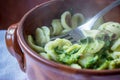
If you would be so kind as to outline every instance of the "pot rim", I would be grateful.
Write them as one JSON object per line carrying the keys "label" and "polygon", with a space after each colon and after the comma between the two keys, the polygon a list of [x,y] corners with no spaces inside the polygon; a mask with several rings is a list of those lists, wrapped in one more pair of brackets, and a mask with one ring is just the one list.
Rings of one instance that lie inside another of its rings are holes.
{"label": "pot rim", "polygon": [[82,74],[97,75],[101,76],[104,75],[113,75],[118,74],[119,76],[120,72],[120,69],[108,70],[100,70],[86,69],[76,69],[69,66],[66,66],[66,65],[54,62],[55,61],[48,60],[38,55],[37,52],[36,52],[29,47],[29,46],[24,39],[22,28],[24,26],[22,25],[30,13],[34,12],[37,8],[47,5],[51,4],[58,1],[65,1],[63,0],[51,0],[46,2],[45,2],[34,7],[25,14],[22,18],[18,24],[17,32],[17,36],[19,45],[21,45],[21,48],[26,50],[29,55],[36,60],[43,63],[48,66],[55,69],[60,70],[62,70],[66,72],[70,72],[70,74],[73,73],[77,74],[81,74],[82,72]]}

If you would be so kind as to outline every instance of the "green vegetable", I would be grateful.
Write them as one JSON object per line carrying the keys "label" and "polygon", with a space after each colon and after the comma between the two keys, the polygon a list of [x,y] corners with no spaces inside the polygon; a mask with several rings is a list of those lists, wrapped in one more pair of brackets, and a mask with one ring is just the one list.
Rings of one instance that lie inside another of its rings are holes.
{"label": "green vegetable", "polygon": [[106,60],[103,64],[99,65],[101,66],[97,68],[97,70],[101,70],[108,69],[109,65],[108,67],[109,64],[109,61]]}
{"label": "green vegetable", "polygon": [[80,46],[76,44],[71,46],[69,46],[71,47],[67,49],[66,52],[63,53],[58,56],[57,61],[61,63],[68,64],[76,63],[79,58],[80,58],[81,54],[82,53],[78,53],[78,51],[80,47]]}
{"label": "green vegetable", "polygon": [[97,64],[98,58],[100,57],[96,56],[94,57],[90,57],[86,62],[85,66],[83,67],[88,68],[92,68],[90,69],[94,68],[95,64]]}
{"label": "green vegetable", "polygon": [[109,69],[113,69],[120,68],[120,59],[116,59],[114,60],[113,60],[110,62]]}

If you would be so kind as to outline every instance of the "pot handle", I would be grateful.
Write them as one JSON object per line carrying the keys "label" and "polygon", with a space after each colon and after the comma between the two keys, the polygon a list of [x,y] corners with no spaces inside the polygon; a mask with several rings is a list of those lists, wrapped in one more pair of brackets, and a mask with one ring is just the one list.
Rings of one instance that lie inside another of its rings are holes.
{"label": "pot handle", "polygon": [[6,45],[8,49],[12,56],[14,56],[17,60],[22,71],[25,72],[25,65],[24,67],[25,64],[25,60],[24,62],[25,58],[24,60],[24,54],[23,54],[17,41],[17,33],[16,35],[17,29],[17,25],[19,24],[14,24],[10,26],[7,31],[5,37],[6,41]]}

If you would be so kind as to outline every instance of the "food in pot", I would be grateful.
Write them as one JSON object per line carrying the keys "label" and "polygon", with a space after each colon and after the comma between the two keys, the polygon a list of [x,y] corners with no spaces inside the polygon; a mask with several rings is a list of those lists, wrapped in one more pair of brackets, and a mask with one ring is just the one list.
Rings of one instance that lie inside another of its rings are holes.
{"label": "food in pot", "polygon": [[68,40],[66,39],[62,39],[58,38],[55,40],[51,41],[50,39],[51,37],[59,35],[64,34],[74,28],[80,25],[84,22],[84,17],[81,13],[77,13],[73,15],[68,11],[66,11],[61,15],[61,19],[53,19],[51,23],[52,27],[43,26],[39,28],[36,29],[34,37],[32,35],[28,35],[28,43],[30,47],[43,57],[49,60],[52,60],[59,63],[70,66],[74,68],[81,69],[93,69],[98,70],[113,69],[120,68],[120,23],[114,22],[106,22],[100,25],[98,29],[90,30],[84,30],[84,35],[85,33],[86,37],[87,38],[81,39],[76,43],[72,43]]}

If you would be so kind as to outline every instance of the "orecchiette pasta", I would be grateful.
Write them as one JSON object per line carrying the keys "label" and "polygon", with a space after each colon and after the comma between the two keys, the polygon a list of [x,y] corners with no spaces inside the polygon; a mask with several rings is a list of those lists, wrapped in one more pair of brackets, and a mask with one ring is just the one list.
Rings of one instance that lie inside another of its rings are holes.
{"label": "orecchiette pasta", "polygon": [[120,24],[116,22],[108,22],[103,24],[98,28],[101,30],[105,30],[111,32],[109,33],[113,33],[116,34],[119,38],[120,36]]}
{"label": "orecchiette pasta", "polygon": [[59,19],[55,19],[53,20],[51,26],[52,24],[53,31],[52,35],[60,35],[63,29],[62,25]]}
{"label": "orecchiette pasta", "polygon": [[118,39],[117,39],[113,45],[112,44],[111,50],[116,51],[120,51],[120,38]]}
{"label": "orecchiette pasta", "polygon": [[82,39],[80,39],[77,43],[73,44],[68,40],[66,39],[61,39],[59,38],[55,40],[50,40],[50,38],[59,35],[64,34],[69,31],[75,28],[80,25],[84,22],[84,16],[80,13],[76,13],[72,15],[69,11],[65,11],[62,15],[61,13],[61,19],[53,19],[51,23],[51,27],[43,26],[36,29],[35,33],[35,37],[32,37],[32,35],[28,35],[28,43],[31,48],[40,54],[40,56],[41,56],[49,60],[52,60],[56,62],[70,66],[74,68],[81,69],[93,69],[100,70],[109,69],[113,69],[120,68],[120,23],[114,22],[109,22],[103,23],[103,18],[100,18],[96,24],[95,23],[95,28],[99,26],[99,28],[94,30],[84,30],[83,33],[85,34],[86,38]]}
{"label": "orecchiette pasta", "polygon": [[52,59],[56,61],[57,58],[57,54],[59,54],[55,49],[61,50],[65,50],[73,44],[68,40],[64,39],[56,39],[55,41],[51,41],[45,45],[45,50],[52,58]]}
{"label": "orecchiette pasta", "polygon": [[82,14],[78,13],[77,13],[73,15],[71,21],[71,25],[73,29],[81,25],[84,21],[84,16]]}
{"label": "orecchiette pasta", "polygon": [[32,49],[33,49],[37,52],[44,52],[44,48],[36,45],[31,35],[28,35],[28,43]]}
{"label": "orecchiette pasta", "polygon": [[68,11],[64,12],[61,16],[61,23],[64,29],[67,30],[65,29],[70,30],[71,30],[71,13]]}

